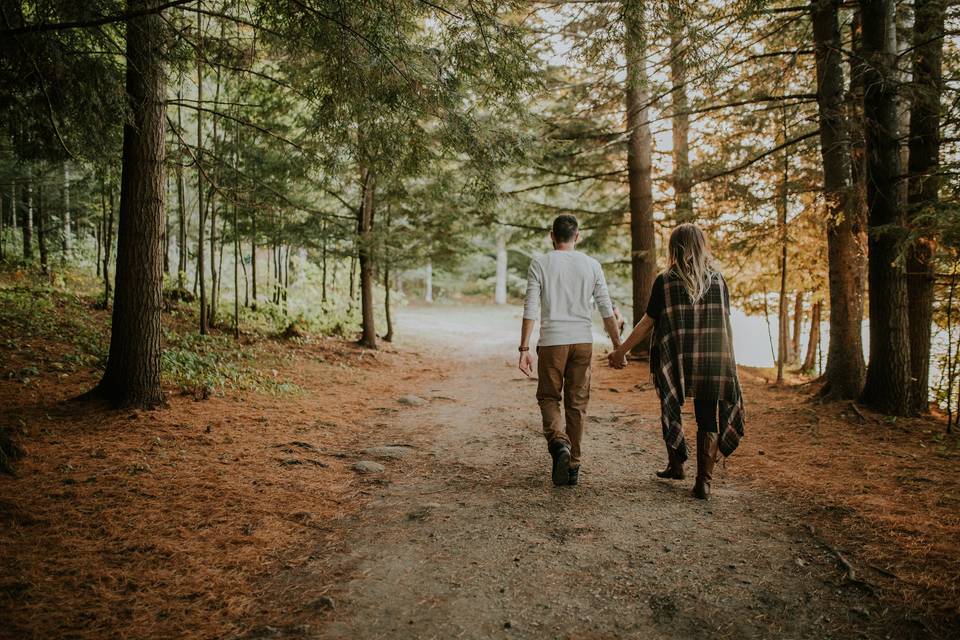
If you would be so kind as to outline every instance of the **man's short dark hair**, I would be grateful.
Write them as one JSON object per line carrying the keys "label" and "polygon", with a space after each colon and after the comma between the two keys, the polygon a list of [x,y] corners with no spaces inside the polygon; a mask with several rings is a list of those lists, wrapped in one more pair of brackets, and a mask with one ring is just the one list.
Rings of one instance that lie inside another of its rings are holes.
{"label": "man's short dark hair", "polygon": [[552,230],[555,241],[559,243],[566,243],[572,241],[575,237],[579,228],[579,223],[574,215],[564,214],[556,217],[552,226]]}

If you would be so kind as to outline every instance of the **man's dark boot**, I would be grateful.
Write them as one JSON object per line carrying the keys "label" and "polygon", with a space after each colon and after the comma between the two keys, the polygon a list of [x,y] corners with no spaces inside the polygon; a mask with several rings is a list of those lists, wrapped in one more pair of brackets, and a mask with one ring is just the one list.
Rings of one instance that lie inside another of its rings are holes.
{"label": "man's dark boot", "polygon": [[680,480],[685,478],[683,467],[683,462],[678,451],[667,446],[668,460],[668,466],[662,471],[656,472],[656,476],[661,478]]}
{"label": "man's dark boot", "polygon": [[708,499],[710,492],[710,484],[718,450],[718,433],[698,431],[697,436],[697,474],[693,494],[696,499]]}
{"label": "man's dark boot", "polygon": [[554,484],[558,486],[567,485],[569,481],[570,448],[564,441],[556,440],[549,444],[549,451],[552,457],[553,462],[552,467],[552,479]]}
{"label": "man's dark boot", "polygon": [[569,468],[568,485],[577,485],[579,477],[579,467],[575,467]]}

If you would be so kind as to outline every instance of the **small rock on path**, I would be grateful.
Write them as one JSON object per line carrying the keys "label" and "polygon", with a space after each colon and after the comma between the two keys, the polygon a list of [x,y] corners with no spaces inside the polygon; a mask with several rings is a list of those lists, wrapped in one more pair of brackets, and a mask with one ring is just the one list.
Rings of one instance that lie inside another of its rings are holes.
{"label": "small rock on path", "polygon": [[381,459],[396,459],[404,457],[410,453],[410,449],[406,447],[391,445],[385,445],[364,449],[363,453],[368,456]]}
{"label": "small rock on path", "polygon": [[372,461],[362,460],[357,462],[353,465],[353,469],[358,472],[366,474],[369,473],[380,473],[386,470],[382,464]]}

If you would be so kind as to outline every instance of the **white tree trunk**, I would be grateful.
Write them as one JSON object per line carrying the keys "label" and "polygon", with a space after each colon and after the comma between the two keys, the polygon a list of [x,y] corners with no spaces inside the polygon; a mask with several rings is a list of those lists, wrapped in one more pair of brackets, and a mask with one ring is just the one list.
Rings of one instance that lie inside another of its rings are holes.
{"label": "white tree trunk", "polygon": [[495,297],[495,303],[499,305],[507,304],[507,258],[506,239],[502,234],[498,234],[497,239],[496,272]]}
{"label": "white tree trunk", "polygon": [[425,285],[425,302],[433,302],[432,267],[432,261],[428,261],[426,268]]}

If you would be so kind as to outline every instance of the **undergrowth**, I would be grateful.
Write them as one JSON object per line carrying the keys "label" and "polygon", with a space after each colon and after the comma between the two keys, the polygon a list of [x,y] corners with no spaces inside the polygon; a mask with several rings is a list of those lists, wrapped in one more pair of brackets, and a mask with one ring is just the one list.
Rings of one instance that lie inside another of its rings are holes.
{"label": "undergrowth", "polygon": [[[109,348],[110,311],[102,309],[102,293],[98,294],[95,288],[83,294],[74,293],[73,286],[83,289],[82,283],[72,282],[69,289],[62,278],[52,284],[50,279],[21,270],[3,273],[0,279],[0,348],[19,356],[17,364],[1,372],[7,378],[20,380],[24,385],[42,374],[65,375],[80,371],[91,371],[97,375],[105,369]],[[261,315],[258,322],[251,321],[253,340],[241,345],[229,334],[215,333],[201,337],[196,331],[196,304],[181,303],[170,308],[163,321],[164,348],[161,359],[164,385],[202,397],[238,391],[257,391],[275,394],[295,392],[299,387],[280,377],[275,369],[263,365],[263,341],[281,325],[278,318],[262,312],[247,311],[249,315]]]}
{"label": "undergrowth", "polygon": [[206,397],[213,393],[254,390],[272,393],[287,393],[299,389],[294,384],[279,378],[275,370],[265,370],[256,366],[257,355],[252,348],[238,345],[232,336],[218,335],[202,336],[196,333],[180,333],[164,330],[165,346],[161,361],[163,374],[167,380],[174,382],[183,392]]}

